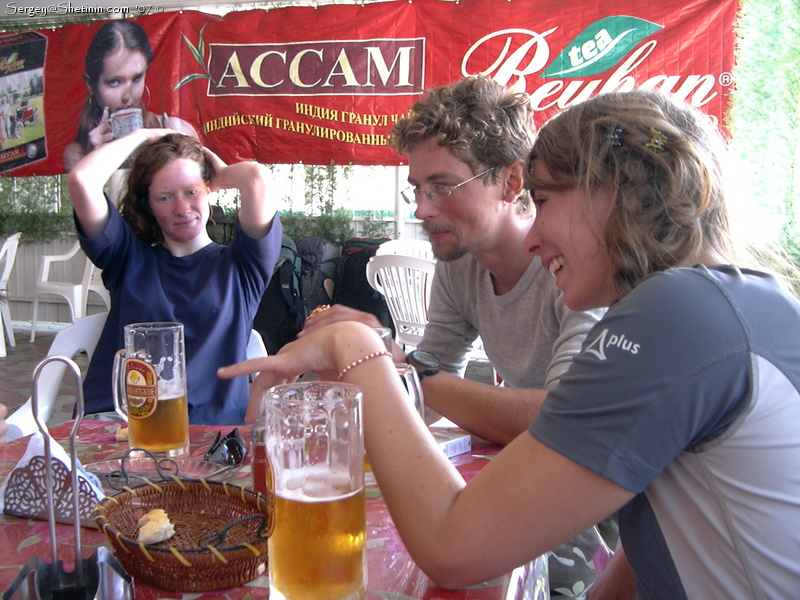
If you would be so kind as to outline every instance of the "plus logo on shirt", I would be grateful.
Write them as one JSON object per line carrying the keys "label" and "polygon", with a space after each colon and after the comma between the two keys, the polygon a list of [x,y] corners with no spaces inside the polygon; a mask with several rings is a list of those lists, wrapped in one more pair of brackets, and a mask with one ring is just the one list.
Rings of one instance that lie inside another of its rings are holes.
{"label": "plus logo on shirt", "polygon": [[619,348],[634,355],[638,354],[641,345],[626,338],[625,335],[610,334],[608,329],[604,329],[589,345],[585,351],[596,356],[601,360],[607,360],[606,350],[610,348]]}

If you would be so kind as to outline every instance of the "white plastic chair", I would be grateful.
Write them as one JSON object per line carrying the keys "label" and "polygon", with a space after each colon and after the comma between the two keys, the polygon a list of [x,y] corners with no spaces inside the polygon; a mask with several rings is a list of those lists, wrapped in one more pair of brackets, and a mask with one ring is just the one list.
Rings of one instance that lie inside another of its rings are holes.
{"label": "white plastic chair", "polygon": [[51,263],[71,260],[80,250],[80,245],[77,241],[70,250],[63,254],[57,255],[43,255],[38,278],[35,285],[31,327],[31,342],[35,341],[36,326],[38,313],[39,296],[43,294],[59,295],[65,298],[69,306],[72,323],[84,316],[83,288],[81,283],[77,283],[49,280]]}
{"label": "white plastic chair", "polygon": [[[73,359],[79,352],[85,351],[90,362],[101,335],[108,313],[101,313],[77,319],[74,324],[58,333],[55,337],[46,356],[64,356]],[[46,424],[52,414],[67,366],[64,362],[51,362],[44,367],[39,375],[37,393],[39,402],[38,411],[40,419]],[[31,408],[32,398],[30,398],[5,420],[8,425],[7,441],[30,435],[38,430]],[[247,358],[267,356],[267,350],[259,333],[252,329],[247,346]]]}
{"label": "white plastic chair", "polygon": [[[10,314],[8,292],[8,284],[11,272],[14,266],[21,233],[16,233],[7,238],[0,249],[0,261],[3,265],[0,275],[0,357],[6,356],[6,336],[10,346],[15,347],[15,339]],[[5,334],[2,332],[5,328]]]}
{"label": "white plastic chair", "polygon": [[389,240],[378,246],[375,256],[394,254],[408,256],[413,256],[430,260],[436,260],[433,254],[431,243],[427,240],[413,239],[400,239],[396,240]]}
{"label": "white plastic chair", "polygon": [[110,310],[111,303],[110,294],[108,290],[105,286],[102,280],[102,271],[97,267],[87,258],[84,272],[81,284],[84,289],[84,314],[88,313],[88,304],[89,292],[93,292],[101,298],[107,311]]}
{"label": "white plastic chair", "polygon": [[102,298],[107,310],[110,308],[110,294],[104,286],[100,277],[101,271],[87,258],[80,283],[57,281],[49,281],[51,263],[68,261],[75,257],[81,250],[79,242],[76,242],[68,252],[60,255],[44,255],[35,287],[31,324],[31,342],[35,341],[36,327],[38,314],[39,296],[43,294],[52,294],[61,296],[65,298],[70,310],[72,323],[86,315],[89,292],[94,292]]}
{"label": "white plastic chair", "polygon": [[431,284],[435,269],[435,261],[417,257],[391,254],[373,256],[367,263],[366,274],[369,284],[383,295],[386,301],[395,326],[395,341],[405,348],[409,346],[416,347],[421,339],[428,321],[428,308],[430,300]]}
{"label": "white plastic chair", "polygon": [[253,329],[249,337],[246,351],[248,359],[263,357],[268,356],[268,352],[261,336],[259,332]]}
{"label": "white plastic chair", "polygon": [[[248,360],[249,359],[264,357],[268,356],[268,352],[262,337],[258,331],[253,328],[249,337],[246,352]],[[249,381],[252,383],[259,374],[258,372],[250,374]]]}
{"label": "white plastic chair", "polygon": [[[72,358],[80,352],[85,351],[90,360],[101,334],[108,313],[101,313],[78,319],[73,325],[61,331],[56,335],[48,351],[47,356],[57,355]],[[58,361],[47,364],[39,374],[37,393],[39,404],[37,408],[40,419],[46,423],[52,414],[67,365]],[[9,428],[6,440],[16,439],[33,433],[38,430],[31,408],[31,397],[6,419]]]}

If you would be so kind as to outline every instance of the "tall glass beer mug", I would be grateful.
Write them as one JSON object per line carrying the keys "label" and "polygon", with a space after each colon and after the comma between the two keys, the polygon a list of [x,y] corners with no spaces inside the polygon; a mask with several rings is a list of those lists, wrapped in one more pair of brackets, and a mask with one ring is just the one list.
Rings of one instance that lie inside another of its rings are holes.
{"label": "tall glass beer mug", "polygon": [[[412,403],[422,419],[425,420],[425,407],[423,394],[420,381],[417,372],[415,368],[409,364],[405,363],[395,363],[395,367],[406,390],[410,402]],[[364,456],[364,466],[367,473],[372,473],[372,468],[367,453]]]}
{"label": "tall glass beer mug", "polygon": [[403,382],[410,400],[424,421],[425,418],[425,404],[420,381],[416,369],[408,363],[394,363],[400,377]]}
{"label": "tall glass beer mug", "polygon": [[363,456],[362,392],[357,386],[343,383],[316,381],[275,386],[266,391],[261,408],[265,425],[266,450],[269,463],[267,483],[274,495],[274,530],[269,540],[270,598],[290,600],[351,600],[363,598],[366,593],[366,529]]}
{"label": "tall glass beer mug", "polygon": [[128,423],[130,448],[140,448],[169,457],[179,457],[189,453],[189,440],[187,387],[183,325],[179,323],[163,322],[129,324],[124,327],[124,348],[115,355],[112,378],[112,388],[115,410]]}
{"label": "tall glass beer mug", "polygon": [[393,348],[393,344],[392,331],[389,327],[375,327],[373,328],[380,337],[387,351],[392,352]]}

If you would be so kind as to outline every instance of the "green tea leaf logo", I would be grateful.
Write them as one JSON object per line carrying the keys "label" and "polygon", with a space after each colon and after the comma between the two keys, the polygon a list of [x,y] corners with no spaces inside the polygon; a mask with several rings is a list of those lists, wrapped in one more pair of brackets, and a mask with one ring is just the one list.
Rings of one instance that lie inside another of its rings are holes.
{"label": "green tea leaf logo", "polygon": [[204,24],[199,33],[198,45],[196,46],[181,32],[182,37],[188,48],[191,54],[203,71],[203,73],[193,73],[184,77],[175,85],[174,90],[177,90],[184,85],[192,81],[199,79],[208,79],[215,84],[217,83],[211,76],[208,70],[205,66],[205,56],[206,44],[203,35],[206,25]]}
{"label": "green tea leaf logo", "polygon": [[633,47],[652,34],[662,29],[663,26],[635,17],[625,16],[614,16],[600,19],[588,27],[566,46],[541,75],[542,78],[570,78],[597,75],[615,66]]}

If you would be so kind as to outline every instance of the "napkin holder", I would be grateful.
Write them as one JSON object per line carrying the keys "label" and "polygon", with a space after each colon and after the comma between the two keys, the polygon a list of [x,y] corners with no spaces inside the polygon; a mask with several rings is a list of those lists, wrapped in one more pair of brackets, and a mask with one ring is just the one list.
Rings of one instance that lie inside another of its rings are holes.
{"label": "napkin holder", "polygon": [[77,568],[71,572],[66,572],[61,561],[47,563],[38,557],[33,557],[25,564],[7,592],[3,596],[3,600],[29,600],[50,598],[62,600],[135,600],[133,580],[125,571],[107,548],[99,547],[91,557],[83,560],[80,575]]}
{"label": "napkin holder", "polygon": [[3,600],[30,600],[50,598],[62,600],[133,600],[135,596],[133,579],[110,552],[104,547],[97,548],[92,556],[85,560],[82,555],[80,493],[71,494],[73,502],[72,510],[75,545],[75,558],[73,571],[67,572],[58,558],[55,513],[53,465],[50,443],[51,439],[46,427],[39,418],[37,390],[38,379],[43,367],[50,362],[63,361],[75,374],[77,385],[77,415],[70,434],[71,478],[71,490],[80,490],[78,474],[76,442],[77,432],[84,415],[84,402],[80,367],[71,359],[60,356],[50,356],[38,364],[33,375],[31,406],[34,418],[44,441],[44,472],[52,561],[48,564],[38,557],[31,558],[22,568],[9,589],[3,596]]}

